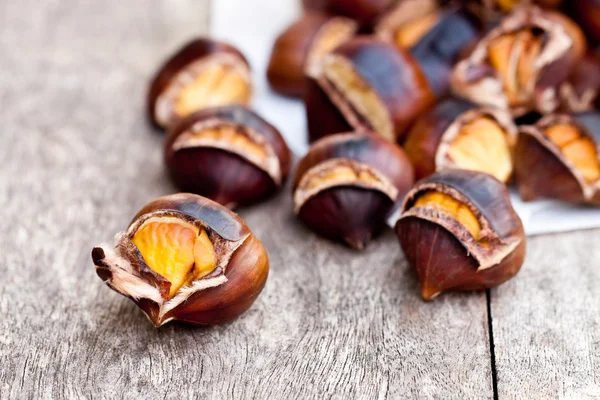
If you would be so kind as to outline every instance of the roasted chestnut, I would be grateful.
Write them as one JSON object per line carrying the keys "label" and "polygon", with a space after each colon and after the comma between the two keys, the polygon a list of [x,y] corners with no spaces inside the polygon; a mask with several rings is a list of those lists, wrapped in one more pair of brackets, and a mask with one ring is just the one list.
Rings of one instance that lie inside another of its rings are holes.
{"label": "roasted chestnut", "polygon": [[516,140],[517,128],[508,112],[494,107],[477,107],[463,101],[450,99],[443,102],[419,118],[409,133],[404,144],[405,150],[415,169],[417,179],[421,179],[441,170],[448,169],[465,169],[486,172],[503,182],[508,182],[513,172],[512,153]]}
{"label": "roasted chestnut", "polygon": [[165,163],[174,182],[182,190],[202,195],[231,208],[256,203],[268,197],[281,187],[289,173],[291,166],[291,159],[289,150],[278,130],[249,109],[241,106],[227,106],[199,111],[177,122],[169,132],[164,149]]}
{"label": "roasted chestnut", "polygon": [[579,113],[596,109],[600,109],[600,50],[595,52],[591,52],[576,66],[568,80],[561,84],[559,88],[560,104],[560,110],[567,113]]}
{"label": "roasted chestnut", "polygon": [[570,116],[563,114],[546,116],[534,126],[521,127],[515,151],[515,174],[521,196],[526,202],[542,198],[557,199],[574,203],[584,203],[600,205],[600,114],[595,111]]}
{"label": "roasted chestnut", "polygon": [[456,62],[470,51],[478,41],[483,26],[469,13],[462,9],[451,8],[444,10],[437,9],[416,19],[405,22],[401,19],[387,18],[377,28],[377,33],[380,38],[395,44],[399,49],[407,49],[420,66],[426,76],[427,80],[438,98],[442,98],[448,93],[451,72]]}
{"label": "roasted chestnut", "polygon": [[554,111],[559,105],[557,87],[568,78],[574,68],[586,53],[586,43],[582,32],[576,24],[564,15],[553,11],[543,10],[537,7],[530,6],[519,8],[508,16],[479,43],[469,57],[458,63],[453,72],[451,82],[456,93],[478,104],[494,106],[510,110],[517,117],[532,111],[547,113]]}
{"label": "roasted chestnut", "polygon": [[459,290],[481,290],[498,286],[516,275],[524,262],[526,240],[522,224],[511,204],[507,187],[487,173],[463,170],[443,170],[417,183],[405,198],[396,228],[401,246],[408,261],[416,271],[420,282],[422,297],[426,300],[431,300],[444,291]]}
{"label": "roasted chestnut", "polygon": [[284,95],[301,97],[304,93],[305,83],[305,69],[318,62],[326,54],[351,38],[356,33],[357,25],[353,20],[343,17],[332,17],[322,13],[314,12],[308,12],[281,34],[275,42],[267,72],[268,81],[274,90]]}
{"label": "roasted chestnut", "polygon": [[414,178],[413,170],[407,157],[399,147],[373,134],[352,132],[333,135],[320,140],[313,145],[306,156],[300,162],[294,178],[294,201],[296,214],[308,227],[317,233],[332,240],[342,241],[356,249],[363,249],[374,235],[383,229],[388,215],[412,185]]}
{"label": "roasted chestnut", "polygon": [[348,17],[359,22],[361,26],[367,28],[373,25],[379,17],[392,8],[400,0],[303,0],[304,8],[308,10],[317,10],[326,12],[335,15],[340,15]]}
{"label": "roasted chestnut", "polygon": [[374,132],[393,142],[401,139],[406,130],[417,116],[434,104],[436,98],[430,87],[425,75],[415,61],[408,53],[398,50],[391,44],[367,37],[358,37],[342,45],[332,52],[323,57],[322,62],[311,69],[305,98],[310,142],[327,135],[352,130],[366,130]]}
{"label": "roasted chestnut", "polygon": [[178,51],[161,67],[152,81],[149,91],[147,103],[149,117],[153,124],[161,128],[167,128],[176,120],[202,109],[233,104],[248,105],[251,99],[252,89],[250,67],[243,55],[234,46],[208,39],[201,38],[190,42]]}
{"label": "roasted chestnut", "polygon": [[566,2],[566,6],[570,14],[578,24],[582,27],[591,43],[600,44],[600,0],[571,0]]}
{"label": "roasted chestnut", "polygon": [[110,288],[134,301],[156,327],[173,320],[200,325],[212,325],[234,320],[250,307],[262,290],[267,279],[269,266],[268,257],[263,245],[252,233],[241,218],[224,207],[212,201],[193,194],[176,194],[157,199],[148,204],[134,217],[127,230],[116,235],[114,246],[101,246],[93,248],[92,257],[98,275]]}
{"label": "roasted chestnut", "polygon": [[535,4],[544,8],[558,8],[564,0],[458,0],[461,4],[476,14],[485,22],[492,24],[497,21],[503,16],[513,11],[518,7],[531,4]]}

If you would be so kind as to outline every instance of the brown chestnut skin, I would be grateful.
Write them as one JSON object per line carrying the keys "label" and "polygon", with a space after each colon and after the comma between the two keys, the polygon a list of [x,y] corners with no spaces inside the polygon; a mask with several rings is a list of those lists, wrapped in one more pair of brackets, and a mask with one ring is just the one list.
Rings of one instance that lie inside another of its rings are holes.
{"label": "brown chestnut skin", "polygon": [[[526,239],[521,221],[512,207],[506,186],[488,174],[463,170],[443,170],[417,183],[407,195],[402,207],[402,211],[395,228],[403,251],[409,263],[415,270],[419,278],[423,300],[431,300],[444,291],[461,291],[482,290],[495,287],[514,277],[520,269],[525,257]],[[458,216],[435,203],[436,196],[461,206]],[[460,220],[465,213],[469,215],[468,224]],[[472,232],[473,223],[479,228]],[[431,201],[423,201],[428,196]]]}
{"label": "brown chestnut skin", "polygon": [[[161,129],[166,129],[176,120],[188,115],[179,115],[175,112],[172,103],[164,115],[159,115],[157,103],[159,103],[162,96],[166,96],[167,92],[183,74],[188,73],[187,78],[195,75],[188,69],[193,68],[194,64],[209,63],[226,65],[234,69],[245,86],[243,91],[248,93],[238,95],[239,99],[227,100],[213,100],[208,103],[212,106],[220,106],[231,104],[249,105],[252,87],[250,67],[248,61],[240,51],[229,44],[206,38],[197,38],[189,42],[177,51],[159,68],[151,82],[147,97],[147,108],[148,118],[155,127]],[[208,81],[206,85],[213,85],[220,82]],[[212,87],[209,93],[215,93],[216,88]],[[203,71],[200,65],[200,73]]]}
{"label": "brown chestnut skin", "polygon": [[165,142],[164,153],[165,163],[174,183],[183,191],[199,194],[231,208],[253,204],[261,201],[272,195],[282,186],[290,172],[291,164],[290,151],[278,130],[252,111],[242,106],[227,106],[199,111],[176,123],[169,132]]}
{"label": "brown chestnut skin", "polygon": [[[488,118],[496,123],[506,136],[507,143],[510,151],[516,142],[517,128],[508,112],[492,107],[480,107],[464,101],[450,98],[445,100],[432,109],[424,114],[417,120],[408,134],[403,146],[415,169],[416,179],[423,179],[442,169],[456,169],[460,168],[456,162],[448,159],[447,154],[454,136],[467,124],[481,118]],[[511,177],[507,175],[506,179],[500,179],[506,182]],[[510,153],[506,155],[510,160]]]}
{"label": "brown chestnut skin", "polygon": [[393,142],[401,140],[407,129],[417,117],[435,103],[436,98],[423,72],[412,56],[405,52],[399,51],[392,45],[370,37],[358,37],[338,47],[335,51],[324,57],[320,67],[311,72],[305,98],[309,135],[309,140],[313,142],[324,136],[349,130],[370,131],[380,135]]}
{"label": "brown chestnut skin", "polygon": [[594,52],[589,52],[583,60],[576,66],[568,80],[563,83],[559,88],[560,102],[560,111],[568,113],[578,113],[600,109],[600,48]]}
{"label": "brown chestnut skin", "polygon": [[600,0],[572,0],[568,1],[567,0],[565,5],[569,13],[573,18],[582,28],[585,32],[588,39],[591,43],[600,44]]}
{"label": "brown chestnut skin", "polygon": [[304,9],[324,11],[336,15],[341,15],[358,21],[363,28],[368,28],[374,25],[378,18],[393,7],[399,0],[303,0]]}
{"label": "brown chestnut skin", "polygon": [[267,77],[271,87],[277,92],[284,95],[294,97],[303,97],[305,89],[305,70],[309,61],[312,63],[317,62],[323,52],[325,53],[336,47],[353,36],[357,29],[357,25],[353,20],[342,17],[334,17],[318,12],[308,12],[278,36],[274,44],[267,72]]}
{"label": "brown chestnut skin", "polygon": [[[590,140],[595,152],[596,170],[600,168],[600,114],[596,111],[571,115],[561,114],[549,115],[543,118],[535,125],[521,127],[515,151],[515,173],[520,195],[524,201],[532,201],[543,198],[560,200],[577,204],[582,204],[600,205],[600,179],[588,180],[580,169],[569,158],[565,152],[548,136],[548,129],[558,125],[574,127],[583,139]],[[583,157],[581,147],[575,155]]]}
{"label": "brown chestnut skin", "polygon": [[[234,320],[251,306],[262,290],[268,277],[269,263],[267,254],[263,246],[240,217],[226,208],[210,200],[197,195],[180,193],[159,198],[146,205],[133,219],[127,231],[118,235],[115,249],[105,246],[94,247],[92,257],[98,275],[110,288],[134,301],[157,328],[172,320],[197,325],[214,325]],[[190,281],[179,289],[173,296],[169,296],[169,281],[151,268],[140,251],[133,243],[135,236],[146,223],[151,221],[177,221],[188,226],[197,227],[208,234],[217,256],[214,270],[202,278]]]}
{"label": "brown chestnut skin", "polygon": [[414,172],[407,157],[399,147],[373,134],[351,132],[328,136],[314,143],[305,157],[300,161],[295,175],[293,188],[296,214],[309,228],[320,235],[335,241],[341,241],[356,249],[363,249],[373,237],[384,228],[386,220],[396,203],[400,202],[414,180]]}
{"label": "brown chestnut skin", "polygon": [[474,13],[484,22],[488,24],[493,24],[506,15],[513,11],[518,7],[530,4],[534,4],[543,8],[554,9],[558,8],[563,2],[563,0],[461,0],[457,3],[461,4],[466,8],[470,10]]}
{"label": "brown chestnut skin", "polygon": [[452,90],[458,95],[476,103],[507,109],[516,117],[535,111],[545,114],[555,111],[560,105],[557,87],[567,79],[586,53],[587,45],[582,31],[575,23],[563,14],[533,6],[524,6],[517,9],[506,17],[480,41],[471,54],[455,66],[451,79]]}

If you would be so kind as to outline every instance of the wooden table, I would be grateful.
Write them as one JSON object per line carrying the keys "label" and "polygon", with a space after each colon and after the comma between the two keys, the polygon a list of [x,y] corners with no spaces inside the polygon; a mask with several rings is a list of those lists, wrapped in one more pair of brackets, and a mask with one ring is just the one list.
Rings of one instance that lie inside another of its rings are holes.
{"label": "wooden table", "polygon": [[240,212],[269,250],[272,268],[266,289],[248,313],[230,325],[211,328],[194,328],[172,324],[156,330],[132,303],[108,289],[96,276],[90,257],[92,245],[110,240],[142,205],[155,197],[175,191],[164,174],[161,158],[162,136],[148,127],[144,117],[144,98],[147,81],[161,59],[191,36],[207,32],[209,2],[197,0],[115,0],[94,2],[21,0],[0,2],[0,222],[0,398],[249,398],[272,399],[313,398],[457,398],[543,398],[588,399],[600,397],[600,230],[531,238],[525,266],[516,279],[489,293],[449,294],[427,304],[419,298],[415,276],[407,264],[392,233],[388,232],[361,254],[317,238],[294,219],[288,190],[266,203]]}

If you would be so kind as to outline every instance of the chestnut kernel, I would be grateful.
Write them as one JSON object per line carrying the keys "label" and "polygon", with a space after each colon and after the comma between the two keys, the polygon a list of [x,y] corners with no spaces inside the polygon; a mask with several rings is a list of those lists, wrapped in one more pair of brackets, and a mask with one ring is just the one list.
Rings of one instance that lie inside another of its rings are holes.
{"label": "chestnut kernel", "polygon": [[291,167],[291,159],[289,149],[278,130],[249,109],[241,106],[227,106],[199,111],[181,120],[170,130],[164,147],[165,163],[174,182],[183,191],[192,192],[209,198],[231,208],[256,203],[274,194],[286,180]]}
{"label": "chestnut kernel", "polygon": [[157,328],[172,320],[199,325],[211,325],[231,321],[243,313],[251,306],[262,290],[266,282],[269,268],[268,256],[263,246],[239,216],[215,202],[193,194],[182,193],[158,198],[147,205],[134,217],[127,230],[116,235],[114,246],[98,246],[93,249],[92,257],[98,275],[110,288],[134,301]]}
{"label": "chestnut kernel", "polygon": [[294,178],[294,201],[296,214],[311,230],[329,239],[343,242],[356,249],[363,249],[374,235],[384,228],[387,217],[413,183],[414,177],[412,166],[403,151],[397,146],[373,134],[352,132],[333,135],[322,139],[312,145],[307,155],[300,162]]}
{"label": "chestnut kernel", "polygon": [[425,76],[415,61],[408,53],[397,50],[393,45],[368,37],[357,37],[323,57],[322,61],[310,71],[306,97],[306,107],[310,142],[327,135],[352,130],[371,131],[393,142],[399,140],[415,118],[432,105],[435,101],[435,97],[430,88]]}
{"label": "chestnut kernel", "polygon": [[586,43],[581,29],[572,21],[561,13],[530,6],[519,8],[502,20],[499,26],[490,31],[467,58],[458,63],[455,67],[451,79],[452,87],[456,93],[478,104],[495,106],[499,108],[508,109],[517,117],[532,111],[544,113],[552,112],[558,108],[559,102],[557,87],[568,78],[574,68],[586,53]]}
{"label": "chestnut kernel", "polygon": [[597,111],[572,115],[560,114],[546,116],[535,125],[521,127],[515,150],[515,174],[521,196],[525,202],[543,198],[556,199],[574,203],[583,203],[600,205],[600,115]]}
{"label": "chestnut kernel", "polygon": [[356,22],[344,17],[332,17],[322,13],[314,12],[308,12],[281,34],[275,42],[267,72],[268,81],[274,90],[284,95],[300,97],[304,94],[305,82],[305,70],[319,61],[326,54],[354,36],[358,28]]}
{"label": "chestnut kernel", "polygon": [[164,63],[155,76],[151,84],[148,95],[148,115],[153,124],[161,128],[168,128],[175,120],[185,117],[194,112],[206,108],[235,104],[249,105],[251,99],[252,89],[251,74],[249,65],[242,53],[232,46],[227,44],[208,39],[201,38],[190,42],[178,51]]}
{"label": "chestnut kernel", "polygon": [[450,99],[441,103],[418,119],[409,133],[404,144],[404,148],[415,169],[417,179],[422,179],[438,171],[446,169],[465,169],[489,173],[505,184],[510,180],[513,170],[512,152],[517,139],[517,128],[508,112],[494,107],[480,107],[458,100]]}
{"label": "chestnut kernel", "polygon": [[426,300],[431,300],[444,291],[482,290],[495,287],[514,277],[520,269],[524,261],[526,241],[522,223],[511,205],[507,187],[487,173],[462,170],[444,170],[418,182],[406,196],[396,228],[400,243],[409,263],[416,271],[420,282],[422,297]]}

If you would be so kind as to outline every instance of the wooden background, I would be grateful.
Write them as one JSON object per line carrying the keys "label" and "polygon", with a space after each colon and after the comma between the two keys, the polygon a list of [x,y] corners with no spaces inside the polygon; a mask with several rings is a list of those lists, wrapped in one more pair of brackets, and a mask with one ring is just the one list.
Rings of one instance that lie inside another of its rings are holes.
{"label": "wooden background", "polygon": [[147,81],[160,60],[190,37],[207,31],[209,7],[207,0],[115,0],[91,2],[59,0],[0,1],[0,398],[174,398],[237,398],[278,399],[307,398],[412,398],[477,399],[548,398],[581,399],[600,398],[600,230],[531,238],[525,266],[517,278],[491,293],[444,295],[431,304],[420,301],[415,276],[408,267],[391,232],[387,233],[361,254],[317,238],[294,220],[289,190],[269,202],[240,212],[269,250],[272,267],[267,287],[250,311],[234,323],[216,328],[193,328],[172,324],[157,331],[133,304],[109,289],[96,277],[89,253],[94,244],[110,241],[140,207],[155,197],[175,191],[165,176],[161,160],[161,136],[147,127],[142,110]]}

